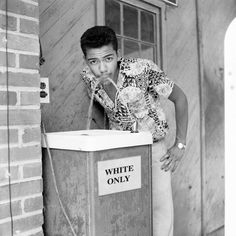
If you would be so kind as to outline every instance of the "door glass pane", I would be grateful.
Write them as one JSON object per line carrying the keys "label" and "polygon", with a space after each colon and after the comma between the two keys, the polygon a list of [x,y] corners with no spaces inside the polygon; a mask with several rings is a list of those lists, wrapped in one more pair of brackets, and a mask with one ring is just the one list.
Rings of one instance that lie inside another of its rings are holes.
{"label": "door glass pane", "polygon": [[130,40],[124,40],[124,55],[130,57],[139,57],[139,47],[138,43]]}
{"label": "door glass pane", "polygon": [[140,57],[153,60],[155,62],[161,67],[162,62],[161,45],[161,32],[160,28],[161,24],[161,13],[159,8],[155,8],[153,12],[136,6],[135,5],[131,5],[122,0],[105,0],[105,24],[113,28],[117,35],[118,41],[118,47],[120,50],[122,56],[135,57]]}
{"label": "door glass pane", "polygon": [[120,34],[120,4],[112,0],[106,0],[105,3],[105,24],[110,27],[118,34]]}
{"label": "door glass pane", "polygon": [[141,57],[146,59],[150,59],[154,61],[154,48],[153,46],[145,45],[141,45]]}
{"label": "door glass pane", "polygon": [[149,42],[154,43],[154,15],[148,12],[141,11],[141,40]]}
{"label": "door glass pane", "polygon": [[127,36],[132,37],[136,39],[138,39],[138,12],[135,8],[125,5],[124,6],[124,15],[124,35]]}

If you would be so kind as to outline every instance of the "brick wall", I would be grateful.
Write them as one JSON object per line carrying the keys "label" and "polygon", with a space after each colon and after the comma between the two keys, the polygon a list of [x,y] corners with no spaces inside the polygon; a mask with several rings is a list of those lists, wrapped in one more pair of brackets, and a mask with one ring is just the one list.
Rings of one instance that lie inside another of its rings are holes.
{"label": "brick wall", "polygon": [[[42,228],[43,221],[42,178],[41,146],[40,143],[40,124],[41,118],[39,92],[39,84],[40,80],[38,68],[39,54],[39,42],[38,37],[39,31],[38,8],[38,0],[8,0],[8,24],[7,43],[6,40],[6,0],[1,0],[0,3],[0,236],[6,236],[11,235],[11,222],[9,192],[9,184],[8,159],[10,156],[11,203],[13,222],[13,235],[26,236],[31,235],[38,236],[43,235]],[[8,49],[8,90],[6,86],[7,82],[6,61],[6,45]],[[9,131],[6,125],[9,124]],[[7,100],[9,105],[7,110]],[[9,122],[6,120],[9,116]]]}

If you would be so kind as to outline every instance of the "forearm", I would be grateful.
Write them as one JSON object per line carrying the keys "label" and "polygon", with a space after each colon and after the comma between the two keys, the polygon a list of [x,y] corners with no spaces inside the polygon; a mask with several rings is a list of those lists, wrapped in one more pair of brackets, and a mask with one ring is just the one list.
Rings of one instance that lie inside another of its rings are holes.
{"label": "forearm", "polygon": [[176,128],[176,141],[186,144],[186,140],[188,124],[188,104],[187,99],[185,95],[183,95],[176,101],[175,102],[175,110]]}
{"label": "forearm", "polygon": [[168,150],[167,155],[164,156],[161,161],[164,161],[164,165],[163,163],[162,168],[166,171],[170,170],[173,172],[177,168],[178,164],[183,156],[185,152],[184,153],[185,148],[182,144],[180,147],[180,143],[185,144],[186,144],[187,133],[188,123],[188,105],[187,98],[185,94],[180,87],[179,87],[175,84],[169,98],[174,104],[175,108],[176,131],[176,139],[174,145],[170,148]]}

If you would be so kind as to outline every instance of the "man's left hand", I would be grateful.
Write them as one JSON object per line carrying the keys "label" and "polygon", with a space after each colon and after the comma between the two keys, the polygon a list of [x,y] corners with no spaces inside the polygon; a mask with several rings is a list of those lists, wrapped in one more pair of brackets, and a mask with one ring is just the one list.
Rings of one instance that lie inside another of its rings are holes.
{"label": "man's left hand", "polygon": [[174,172],[179,164],[179,163],[184,155],[185,151],[184,149],[180,149],[175,145],[174,144],[160,160],[160,161],[164,163],[162,164],[161,169],[166,171],[171,170],[173,172]]}

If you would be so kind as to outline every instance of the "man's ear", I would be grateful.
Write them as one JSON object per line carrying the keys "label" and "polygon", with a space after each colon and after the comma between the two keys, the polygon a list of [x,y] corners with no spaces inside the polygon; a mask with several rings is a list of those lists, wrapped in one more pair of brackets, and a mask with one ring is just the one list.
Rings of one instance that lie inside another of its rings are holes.
{"label": "man's ear", "polygon": [[83,63],[84,65],[88,65],[85,55],[83,55]]}
{"label": "man's ear", "polygon": [[121,57],[121,49],[118,49],[117,52],[117,56],[120,57]]}

